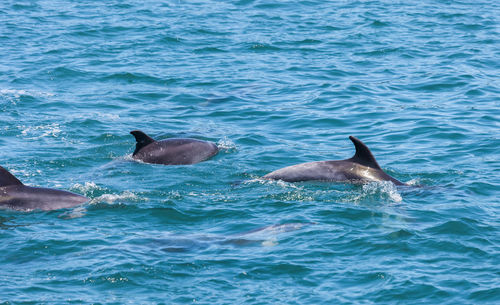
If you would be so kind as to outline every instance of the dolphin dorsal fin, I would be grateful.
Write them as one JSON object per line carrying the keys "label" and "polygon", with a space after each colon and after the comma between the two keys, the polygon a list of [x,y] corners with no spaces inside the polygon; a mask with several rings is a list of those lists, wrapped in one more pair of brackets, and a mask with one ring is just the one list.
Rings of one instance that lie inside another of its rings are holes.
{"label": "dolphin dorsal fin", "polygon": [[22,185],[24,184],[20,181],[6,169],[0,166],[0,187],[2,187],[12,185]]}
{"label": "dolphin dorsal fin", "polygon": [[349,138],[353,143],[355,147],[356,151],[354,156],[348,160],[358,163],[362,165],[377,169],[381,169],[379,165],[368,147],[360,140],[355,137],[351,136]]}
{"label": "dolphin dorsal fin", "polygon": [[133,154],[134,155],[136,155],[139,151],[139,150],[148,145],[156,141],[150,137],[143,132],[139,130],[135,130],[130,132],[135,138],[137,142],[136,144],[136,148]]}

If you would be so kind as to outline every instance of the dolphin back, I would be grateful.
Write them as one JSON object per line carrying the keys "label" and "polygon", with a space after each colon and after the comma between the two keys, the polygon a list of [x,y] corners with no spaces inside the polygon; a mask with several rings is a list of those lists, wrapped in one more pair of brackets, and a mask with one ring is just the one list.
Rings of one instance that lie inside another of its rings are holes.
{"label": "dolphin back", "polygon": [[334,181],[341,182],[364,183],[372,181],[391,181],[397,185],[405,185],[405,184],[390,176],[383,171],[368,147],[360,140],[352,136],[348,137],[354,144],[356,151],[353,157],[345,160],[320,161],[303,163],[286,167],[281,169],[276,170],[264,176],[263,179],[281,180],[289,182],[312,181],[312,180],[321,181]]}
{"label": "dolphin back", "polygon": [[372,168],[380,170],[382,170],[369,148],[360,140],[355,137],[351,136],[349,138],[353,143],[355,147],[356,151],[354,156],[347,161],[349,161],[363,165]]}
{"label": "dolphin back", "polygon": [[42,188],[26,186],[8,171],[4,168],[0,166],[0,206],[16,210],[26,211],[38,209],[39,210],[50,210],[73,207],[88,201],[88,198],[74,193],[60,190],[46,188]]}
{"label": "dolphin back", "polygon": [[22,185],[11,185],[0,189],[0,206],[11,209],[21,211],[44,210],[46,211],[65,208],[70,208],[81,204],[88,201],[89,199],[83,196],[71,192],[54,189],[33,187]]}
{"label": "dolphin back", "polygon": [[23,185],[23,183],[19,180],[7,170],[4,168],[0,166],[0,187],[8,186],[13,185]]}
{"label": "dolphin back", "polygon": [[135,130],[130,132],[135,138],[136,140],[136,148],[133,154],[134,155],[135,155],[144,147],[156,141],[143,132],[139,130]]}

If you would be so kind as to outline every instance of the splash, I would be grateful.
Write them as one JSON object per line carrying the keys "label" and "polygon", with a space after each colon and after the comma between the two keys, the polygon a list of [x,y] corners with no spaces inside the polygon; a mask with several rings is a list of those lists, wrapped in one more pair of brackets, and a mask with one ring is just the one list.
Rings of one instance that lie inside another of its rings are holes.
{"label": "splash", "polygon": [[226,137],[223,137],[225,138],[219,140],[216,144],[217,146],[220,150],[231,151],[236,150],[236,148],[237,148],[235,143]]}
{"label": "splash", "polygon": [[406,182],[407,185],[414,186],[420,186],[421,184],[421,183],[420,179],[416,178],[414,179],[409,180],[411,181]]}
{"label": "splash", "polygon": [[390,201],[398,203],[402,202],[402,196],[398,191],[396,185],[389,181],[383,181],[381,182],[374,182],[363,184],[361,193],[352,198],[354,202],[358,203],[364,201],[369,198],[378,197],[382,199],[387,199]]}
{"label": "splash", "polygon": [[264,179],[260,177],[248,180],[242,182],[242,184],[247,184],[258,183],[264,185],[275,185],[284,188],[290,188],[300,190],[304,190],[303,186],[300,186],[294,183],[292,183],[281,180]]}
{"label": "splash", "polygon": [[115,201],[128,200],[138,200],[139,198],[137,195],[132,192],[128,191],[125,191],[119,194],[104,194],[98,197],[91,200],[91,203],[95,203],[104,202],[110,204],[114,203]]}
{"label": "splash", "polygon": [[74,184],[71,188],[71,190],[74,190],[84,194],[88,197],[95,197],[89,201],[93,203],[105,202],[110,204],[120,200],[138,200],[139,198],[137,195],[129,191],[125,191],[121,193],[117,194],[106,193],[107,190],[97,185],[93,182],[85,182],[85,184]]}
{"label": "splash", "polygon": [[128,155],[121,156],[116,158],[116,160],[121,160],[131,162],[135,162],[145,164],[149,164],[139,159],[134,159],[132,154],[126,154]]}
{"label": "splash", "polygon": [[83,185],[78,183],[74,184],[71,188],[71,190],[76,190],[82,193],[87,194],[92,193],[96,191],[100,191],[104,189],[98,186],[93,182],[86,182]]}

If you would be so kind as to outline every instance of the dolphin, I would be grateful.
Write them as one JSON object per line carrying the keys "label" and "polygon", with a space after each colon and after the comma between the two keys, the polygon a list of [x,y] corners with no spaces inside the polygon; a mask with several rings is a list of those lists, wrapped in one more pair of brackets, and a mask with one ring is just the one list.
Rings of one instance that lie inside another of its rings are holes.
{"label": "dolphin", "polygon": [[140,130],[135,130],[130,132],[136,138],[136,148],[132,155],[133,159],[142,161],[147,163],[171,165],[182,165],[199,163],[210,158],[218,153],[218,148],[214,143],[195,139],[176,138],[159,141],[156,141]]}
{"label": "dolphin", "polygon": [[354,144],[356,151],[353,157],[345,160],[325,161],[309,162],[286,167],[272,172],[264,176],[263,179],[278,180],[282,180],[288,182],[310,181],[314,180],[321,181],[349,182],[354,183],[365,183],[375,181],[390,181],[397,185],[406,185],[406,184],[390,176],[383,171],[375,159],[369,148],[361,141],[355,137],[351,136],[349,138]]}
{"label": "dolphin", "polygon": [[0,207],[23,211],[40,210],[46,210],[44,211],[66,208],[70,208],[81,204],[88,201],[89,199],[83,196],[73,193],[56,189],[42,188],[26,186],[7,170],[0,166]]}

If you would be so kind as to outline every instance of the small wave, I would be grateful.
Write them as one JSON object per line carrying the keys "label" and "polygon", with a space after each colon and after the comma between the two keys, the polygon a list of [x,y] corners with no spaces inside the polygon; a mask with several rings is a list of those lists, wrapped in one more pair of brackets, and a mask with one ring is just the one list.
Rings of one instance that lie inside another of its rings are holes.
{"label": "small wave", "polygon": [[473,219],[463,217],[455,219],[446,221],[442,223],[436,225],[427,229],[427,231],[434,235],[438,234],[445,235],[455,235],[463,237],[468,236],[473,236],[476,234],[480,234],[478,229],[477,222]]}
{"label": "small wave", "polygon": [[390,23],[382,21],[376,20],[374,20],[369,26],[377,28],[384,27],[386,27],[390,25]]}
{"label": "small wave", "polygon": [[194,53],[221,53],[228,52],[224,50],[219,48],[213,47],[206,47],[202,48],[199,48],[194,50]]}
{"label": "small wave", "polygon": [[104,74],[101,78],[102,81],[113,81],[131,83],[148,83],[153,84],[164,85],[170,81],[169,79],[164,79],[151,75],[142,73],[126,72],[120,72],[116,73]]}
{"label": "small wave", "polygon": [[88,76],[89,72],[86,71],[82,69],[78,69],[74,67],[72,68],[61,66],[54,69],[51,69],[47,70],[47,74],[51,75],[51,77],[64,78],[75,78]]}
{"label": "small wave", "polygon": [[282,50],[278,47],[271,45],[263,43],[254,43],[249,45],[249,49],[256,52],[276,51],[278,51]]}
{"label": "small wave", "polygon": [[172,43],[178,43],[182,42],[182,39],[180,37],[166,36],[162,38],[158,41],[161,43],[171,44]]}

